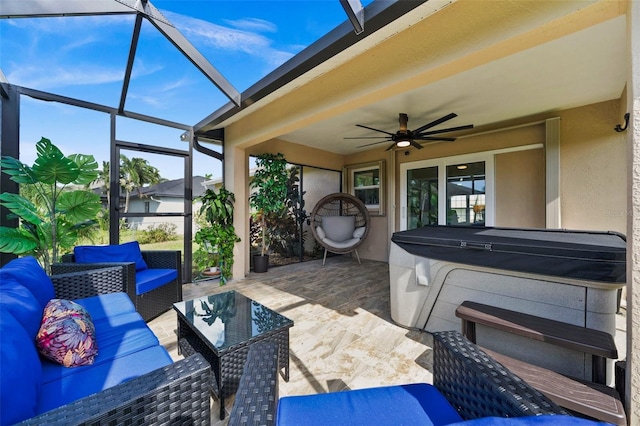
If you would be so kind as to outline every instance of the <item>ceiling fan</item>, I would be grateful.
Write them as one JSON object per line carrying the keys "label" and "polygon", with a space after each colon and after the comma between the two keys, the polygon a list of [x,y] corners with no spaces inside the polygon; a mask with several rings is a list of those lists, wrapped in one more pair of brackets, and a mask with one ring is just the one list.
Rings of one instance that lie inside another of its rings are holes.
{"label": "ceiling fan", "polygon": [[343,139],[361,139],[384,138],[384,140],[363,145],[356,147],[360,148],[374,145],[390,141],[394,143],[387,148],[387,151],[397,147],[405,147],[412,146],[418,149],[423,149],[422,145],[415,141],[453,141],[457,138],[445,137],[434,137],[433,135],[474,128],[473,125],[467,125],[437,130],[428,130],[434,127],[456,117],[457,114],[451,113],[424,125],[412,131],[407,128],[408,119],[408,115],[404,113],[399,113],[399,130],[395,133],[393,133],[358,124],[356,126],[386,134],[387,136],[349,137]]}

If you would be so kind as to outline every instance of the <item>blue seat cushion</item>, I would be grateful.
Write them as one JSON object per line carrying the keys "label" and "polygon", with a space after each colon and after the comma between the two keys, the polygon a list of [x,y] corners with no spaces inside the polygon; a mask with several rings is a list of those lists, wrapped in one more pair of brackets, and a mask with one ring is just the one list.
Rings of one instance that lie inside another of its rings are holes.
{"label": "blue seat cushion", "polygon": [[94,321],[96,332],[96,342],[99,349],[92,365],[67,368],[59,364],[43,359],[42,364],[42,382],[46,384],[77,373],[84,370],[90,371],[97,365],[110,363],[114,360],[159,345],[158,339],[149,328],[138,313],[134,312]]}
{"label": "blue seat cushion", "polygon": [[140,295],[155,289],[169,283],[177,278],[178,274],[176,269],[147,269],[146,270],[140,271],[136,273],[136,294]]}
{"label": "blue seat cushion", "polygon": [[147,270],[147,265],[142,256],[139,244],[136,240],[118,245],[92,246],[76,246],[74,249],[74,255],[76,263],[101,263],[124,262],[135,262],[136,266],[136,271]]}
{"label": "blue seat cushion", "polygon": [[36,298],[42,311],[49,300],[55,297],[55,294],[52,282],[35,258],[28,256],[12,260],[0,269],[0,290],[5,282],[5,281],[11,278],[27,288]]}
{"label": "blue seat cushion", "polygon": [[114,360],[112,362],[94,365],[86,369],[82,367],[70,369],[73,373],[66,376],[62,379],[43,384],[37,403],[37,414],[42,413],[69,403],[86,396],[114,386],[172,363],[172,359],[162,346],[154,346]]}
{"label": "blue seat cushion", "polygon": [[276,418],[278,426],[325,426],[368,425],[383,426],[416,425],[426,426],[433,425],[444,425],[462,421],[461,417],[436,388],[428,384],[410,384],[404,385],[381,387],[313,395],[286,397],[280,399]]}
{"label": "blue seat cushion", "polygon": [[119,292],[117,293],[112,293],[74,300],[77,303],[85,308],[89,313],[94,322],[101,320],[101,319],[115,316],[123,314],[136,312],[135,307],[129,296],[123,292]]}
{"label": "blue seat cushion", "polygon": [[42,374],[40,361],[33,337],[28,335],[20,323],[6,309],[0,309],[0,425],[13,424],[22,420],[32,417],[36,414],[36,402],[41,389],[41,382]]}

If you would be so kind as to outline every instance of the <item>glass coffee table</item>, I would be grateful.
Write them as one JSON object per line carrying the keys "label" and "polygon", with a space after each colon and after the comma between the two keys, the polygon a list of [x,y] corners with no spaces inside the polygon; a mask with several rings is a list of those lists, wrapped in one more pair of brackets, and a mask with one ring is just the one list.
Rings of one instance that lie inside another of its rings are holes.
{"label": "glass coffee table", "polygon": [[203,355],[210,364],[213,371],[211,386],[211,392],[220,401],[220,420],[225,418],[224,400],[236,392],[250,346],[256,342],[271,340],[278,344],[279,370],[285,381],[289,381],[289,329],[294,325],[293,321],[249,298],[236,291],[231,291],[203,297],[192,300],[179,302],[174,304],[178,320],[178,345],[179,353],[189,356],[197,352]]}

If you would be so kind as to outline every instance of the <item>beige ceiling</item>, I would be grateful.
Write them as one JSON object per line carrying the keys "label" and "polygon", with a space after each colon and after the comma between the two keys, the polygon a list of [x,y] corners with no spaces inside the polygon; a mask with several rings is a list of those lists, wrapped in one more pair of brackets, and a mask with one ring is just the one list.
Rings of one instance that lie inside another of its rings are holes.
{"label": "beige ceiling", "polygon": [[[626,80],[626,17],[622,15],[615,18],[543,44],[491,62],[414,90],[396,95],[348,112],[282,135],[278,139],[319,148],[340,154],[349,154],[371,148],[356,148],[376,139],[347,140],[343,137],[378,136],[375,132],[356,127],[357,123],[391,132],[398,130],[398,112],[407,113],[409,117],[409,129],[414,129],[451,112],[457,113],[458,117],[432,129],[472,124],[477,127],[525,116],[600,102],[620,98]],[[388,147],[386,142],[373,148]]]}

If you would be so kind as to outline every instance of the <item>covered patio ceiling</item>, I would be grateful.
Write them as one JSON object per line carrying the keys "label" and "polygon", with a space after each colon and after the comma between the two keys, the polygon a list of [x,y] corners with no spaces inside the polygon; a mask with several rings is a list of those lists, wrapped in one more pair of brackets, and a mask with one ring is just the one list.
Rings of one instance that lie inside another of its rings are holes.
{"label": "covered patio ceiling", "polygon": [[[597,23],[578,30],[568,30],[559,36],[511,54],[501,54],[481,65],[450,73],[441,78],[436,78],[421,86],[380,96],[369,102],[353,100],[354,108],[342,105],[339,113],[325,113],[329,118],[305,124],[291,131],[284,131],[278,139],[345,155],[357,153],[372,148],[386,149],[388,143],[361,148],[359,146],[377,141],[375,139],[345,140],[344,137],[377,136],[381,134],[354,126],[360,124],[394,133],[398,128],[398,113],[406,113],[409,117],[409,130],[453,112],[459,116],[434,129],[464,125],[471,123],[475,125],[474,133],[516,119],[620,98],[626,82],[627,59],[626,32],[626,16],[620,15],[609,19],[603,18]],[[397,33],[449,7],[450,3],[434,2],[430,1],[411,11],[388,27],[381,29],[378,34],[359,41],[323,65],[273,91],[267,99],[259,100],[256,104],[224,115],[222,110],[200,123],[201,131],[228,126],[279,96],[285,96],[288,92],[363,53]],[[558,27],[564,24],[565,17],[581,13],[580,9],[589,6],[595,2],[567,2],[570,6],[552,12],[536,25],[545,25],[556,20]],[[410,71],[413,76],[443,65],[426,62]],[[423,44],[448,43],[447,35]],[[406,67],[402,52],[398,52],[398,68]],[[514,40],[518,34],[508,34],[496,42]],[[402,86],[402,78],[413,78],[402,74],[394,85]],[[471,57],[475,52],[467,52],[460,56],[463,60]]]}

